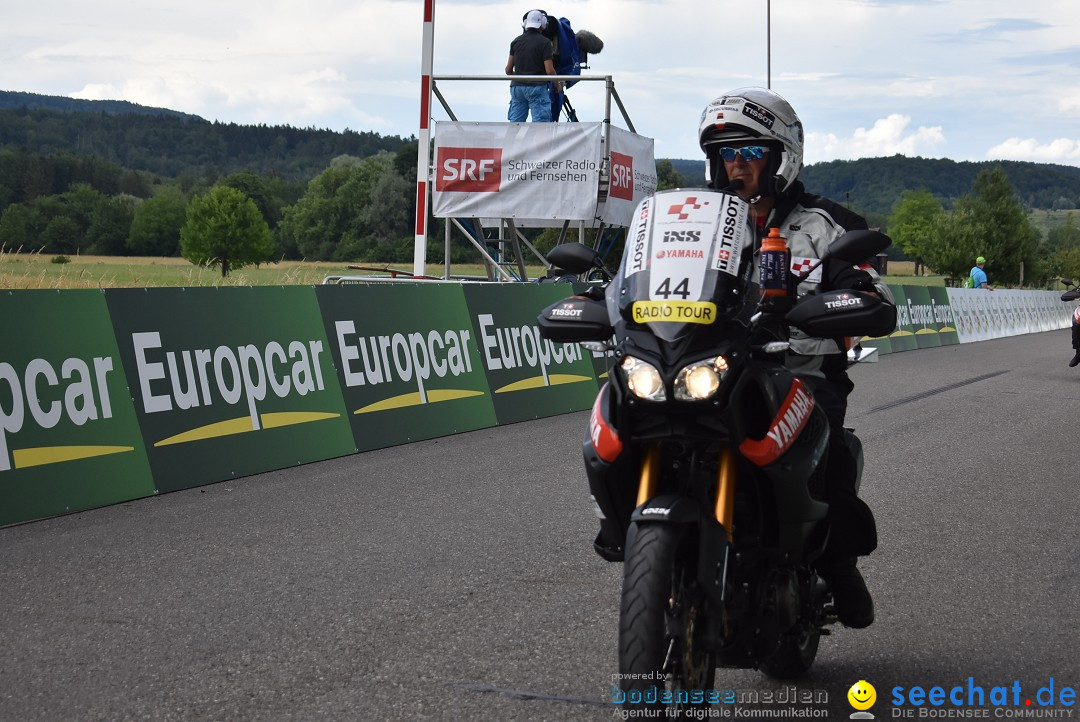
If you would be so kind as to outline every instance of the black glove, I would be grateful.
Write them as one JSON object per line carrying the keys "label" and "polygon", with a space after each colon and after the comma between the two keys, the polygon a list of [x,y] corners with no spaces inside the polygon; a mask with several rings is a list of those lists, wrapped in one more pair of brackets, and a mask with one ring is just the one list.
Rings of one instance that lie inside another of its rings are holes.
{"label": "black glove", "polygon": [[826,259],[824,266],[824,277],[827,290],[846,290],[875,291],[873,279],[870,274],[849,262],[836,259]]}

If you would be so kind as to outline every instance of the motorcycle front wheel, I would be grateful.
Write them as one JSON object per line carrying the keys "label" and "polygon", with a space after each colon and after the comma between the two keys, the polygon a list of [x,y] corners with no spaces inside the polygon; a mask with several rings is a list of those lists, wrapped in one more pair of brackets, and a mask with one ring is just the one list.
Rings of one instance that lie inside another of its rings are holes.
{"label": "motorcycle front wheel", "polygon": [[621,690],[627,702],[655,708],[666,708],[670,716],[679,717],[684,709],[706,707],[714,696],[715,656],[704,647],[707,618],[706,601],[696,582],[697,560],[697,541],[690,526],[668,524],[639,524],[631,528],[626,545],[619,631],[619,663]]}

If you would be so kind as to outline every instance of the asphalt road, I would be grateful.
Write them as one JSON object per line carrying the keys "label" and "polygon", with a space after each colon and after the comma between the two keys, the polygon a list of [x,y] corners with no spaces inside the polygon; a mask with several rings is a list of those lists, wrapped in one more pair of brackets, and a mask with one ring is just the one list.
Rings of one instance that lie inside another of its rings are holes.
{"label": "asphalt road", "polygon": [[[602,562],[590,549],[596,528],[578,455],[586,415],[580,413],[372,452],[0,530],[0,720],[377,720],[436,719],[547,720],[610,719],[621,566]],[[724,710],[780,710],[783,695],[810,693],[829,702],[808,706],[833,719],[848,719],[847,688],[860,679],[877,687],[876,719],[891,718],[894,687],[968,687],[1021,689],[1020,704],[1045,686],[1080,688],[1080,497],[1075,469],[1080,369],[1069,369],[1069,330],[973,344],[897,354],[857,367],[849,419],[863,440],[868,458],[862,493],[878,515],[881,548],[861,564],[877,603],[877,622],[867,630],[838,629],[823,641],[815,668],[795,685],[779,685],[752,671],[719,671],[716,686],[760,701]]]}

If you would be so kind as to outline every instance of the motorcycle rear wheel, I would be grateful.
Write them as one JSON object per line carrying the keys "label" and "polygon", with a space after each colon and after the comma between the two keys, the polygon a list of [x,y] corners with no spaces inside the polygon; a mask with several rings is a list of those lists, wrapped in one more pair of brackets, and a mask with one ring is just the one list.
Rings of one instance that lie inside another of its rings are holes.
{"label": "motorcycle rear wheel", "polygon": [[628,692],[627,703],[634,699],[629,692],[641,691],[642,706],[666,707],[670,717],[680,717],[682,709],[706,707],[714,688],[716,656],[704,648],[707,609],[705,599],[696,584],[696,542],[688,527],[668,524],[642,524],[632,529],[626,547],[619,633],[619,667],[623,689]]}

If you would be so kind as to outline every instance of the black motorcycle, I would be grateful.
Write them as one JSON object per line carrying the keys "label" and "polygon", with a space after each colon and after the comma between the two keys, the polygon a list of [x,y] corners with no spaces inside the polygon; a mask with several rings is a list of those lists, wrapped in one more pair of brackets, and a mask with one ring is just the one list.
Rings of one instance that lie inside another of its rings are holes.
{"label": "black motorcycle", "polygon": [[[542,337],[609,353],[609,380],[598,394],[585,435],[585,464],[602,525],[595,550],[607,560],[624,562],[619,637],[619,684],[613,686],[613,702],[662,706],[670,713],[719,701],[713,686],[716,667],[758,668],[774,678],[789,678],[807,671],[816,657],[820,637],[835,620],[828,591],[811,566],[830,536],[823,495],[829,426],[809,387],[782,364],[792,326],[814,337],[881,336],[895,328],[895,307],[859,291],[832,291],[795,298],[795,289],[814,269],[788,279],[784,293],[762,297],[755,279],[754,234],[748,223],[748,206],[736,196],[722,192],[677,190],[654,194],[638,206],[621,263],[608,283],[548,306],[537,319]],[[890,244],[886,235],[854,230],[833,242],[828,256],[852,264],[875,255]],[[604,267],[594,250],[574,243],[557,246],[547,257],[553,265],[583,275]],[[853,435],[853,453],[862,455]]]}

